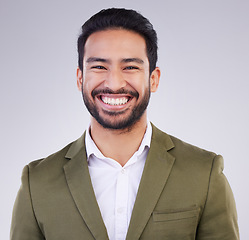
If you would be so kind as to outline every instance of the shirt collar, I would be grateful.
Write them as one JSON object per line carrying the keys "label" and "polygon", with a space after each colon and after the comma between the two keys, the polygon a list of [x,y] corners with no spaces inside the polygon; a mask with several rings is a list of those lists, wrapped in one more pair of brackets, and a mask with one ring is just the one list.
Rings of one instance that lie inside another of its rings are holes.
{"label": "shirt collar", "polygon": [[[89,160],[89,157],[93,154],[98,158],[103,159],[107,158],[100,152],[90,135],[90,125],[89,127],[86,131],[85,142],[87,156],[87,160]],[[147,127],[142,141],[139,148],[135,154],[139,156],[140,155],[141,155],[146,147],[150,148],[152,133],[152,127],[150,122],[148,120],[147,122]]]}

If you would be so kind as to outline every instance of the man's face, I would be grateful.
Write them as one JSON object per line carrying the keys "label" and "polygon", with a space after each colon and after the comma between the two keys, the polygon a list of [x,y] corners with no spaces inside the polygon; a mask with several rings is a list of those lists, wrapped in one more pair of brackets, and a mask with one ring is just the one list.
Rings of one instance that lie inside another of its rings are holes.
{"label": "man's face", "polygon": [[[94,33],[87,39],[84,50],[83,67],[83,74],[78,68],[77,77],[77,81],[78,87],[82,92],[85,104],[88,110],[95,120],[105,128],[114,129],[125,129],[136,123],[145,113],[149,101],[151,88],[151,82],[154,82],[155,77],[155,73],[149,74],[149,63],[146,52],[146,44],[144,38],[138,34],[127,30],[118,30],[106,30]],[[152,91],[156,90],[152,83]]]}

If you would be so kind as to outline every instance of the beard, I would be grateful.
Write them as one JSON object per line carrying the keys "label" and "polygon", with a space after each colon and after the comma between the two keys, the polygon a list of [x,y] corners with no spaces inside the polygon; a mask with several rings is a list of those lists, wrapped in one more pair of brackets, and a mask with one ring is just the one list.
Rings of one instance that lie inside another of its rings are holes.
{"label": "beard", "polygon": [[[127,109],[122,111],[110,111],[102,110],[106,117],[102,117],[99,112],[95,104],[91,100],[82,87],[82,92],[83,98],[85,105],[89,112],[101,126],[107,129],[120,130],[131,129],[134,124],[138,122],[144,113],[147,108],[150,98],[150,86],[145,92],[145,94],[138,104],[131,109]],[[138,100],[139,98],[139,93],[136,91],[128,91],[121,89],[115,92],[109,89],[105,89],[101,90],[93,90],[91,94],[93,100],[97,94],[128,94],[132,96]],[[130,113],[126,116],[121,116],[130,110]]]}

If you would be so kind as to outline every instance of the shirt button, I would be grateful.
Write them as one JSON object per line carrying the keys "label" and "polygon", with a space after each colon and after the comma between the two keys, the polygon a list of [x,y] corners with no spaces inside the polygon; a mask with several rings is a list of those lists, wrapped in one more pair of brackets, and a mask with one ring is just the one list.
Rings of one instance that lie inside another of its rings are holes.
{"label": "shirt button", "polygon": [[122,169],[121,172],[123,174],[125,174],[126,170],[124,169]]}
{"label": "shirt button", "polygon": [[123,210],[125,210],[121,207],[117,209],[117,211],[119,214],[123,213]]}

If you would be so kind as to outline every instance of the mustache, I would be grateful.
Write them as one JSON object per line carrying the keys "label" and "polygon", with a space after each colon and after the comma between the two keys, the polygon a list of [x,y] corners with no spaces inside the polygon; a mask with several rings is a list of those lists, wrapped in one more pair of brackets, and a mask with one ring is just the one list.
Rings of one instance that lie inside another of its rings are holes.
{"label": "mustache", "polygon": [[125,94],[130,95],[136,98],[140,97],[139,96],[139,93],[136,91],[127,90],[123,88],[120,89],[116,91],[114,91],[109,88],[104,88],[106,89],[94,89],[91,94],[93,98],[97,95],[104,94]]}

